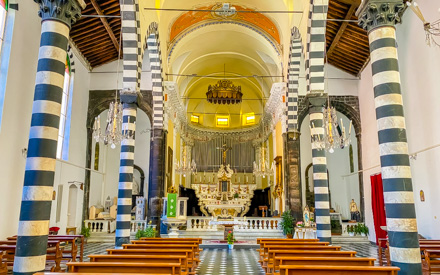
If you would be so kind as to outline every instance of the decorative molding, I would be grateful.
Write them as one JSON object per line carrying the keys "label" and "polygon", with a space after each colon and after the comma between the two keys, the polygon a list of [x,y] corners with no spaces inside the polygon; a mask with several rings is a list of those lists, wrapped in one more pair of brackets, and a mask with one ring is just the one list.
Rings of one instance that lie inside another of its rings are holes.
{"label": "decorative molding", "polygon": [[42,21],[49,20],[53,20],[60,21],[66,24],[70,28],[81,16],[81,9],[85,7],[84,1],[80,0],[34,0],[40,7],[38,14],[42,19]]}
{"label": "decorative molding", "polygon": [[368,32],[376,28],[386,26],[393,26],[399,23],[401,23],[401,19],[405,9],[405,4],[404,6],[403,0],[365,0],[361,5],[357,14],[359,18],[358,25]]}

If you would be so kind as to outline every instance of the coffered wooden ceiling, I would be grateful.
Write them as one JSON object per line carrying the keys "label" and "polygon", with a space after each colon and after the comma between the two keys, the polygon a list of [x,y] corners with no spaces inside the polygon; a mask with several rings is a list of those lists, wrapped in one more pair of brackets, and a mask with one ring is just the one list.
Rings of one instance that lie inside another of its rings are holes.
{"label": "coffered wooden ceiling", "polygon": [[[342,70],[354,75],[358,75],[363,68],[369,57],[369,46],[367,33],[354,22],[327,21],[326,39],[327,51],[327,56],[328,62]],[[330,0],[329,2],[328,19],[334,19],[355,20],[359,19],[354,15],[362,0]]]}
{"label": "coffered wooden ceiling", "polygon": [[[73,25],[70,34],[71,38],[78,49],[89,63],[92,68],[109,62],[118,59],[118,50],[120,47],[119,43],[120,39],[121,21],[119,17],[114,18],[82,17],[77,23]],[[120,4],[119,0],[85,0],[87,5],[81,14],[86,15],[101,15],[120,16]]]}
{"label": "coffered wooden ceiling", "polygon": [[[82,17],[77,23],[73,25],[71,32],[71,38],[81,53],[90,64],[92,68],[112,61],[118,59],[118,54],[121,25],[121,18],[96,18]],[[359,75],[369,57],[369,49],[367,33],[354,22],[342,22],[328,21],[326,35],[327,52],[328,62],[340,69],[354,75]],[[328,15],[328,19],[334,19],[357,20],[355,13],[362,0],[330,0]],[[119,0],[85,0],[87,6],[83,12],[84,15],[103,15],[120,16],[120,4]]]}

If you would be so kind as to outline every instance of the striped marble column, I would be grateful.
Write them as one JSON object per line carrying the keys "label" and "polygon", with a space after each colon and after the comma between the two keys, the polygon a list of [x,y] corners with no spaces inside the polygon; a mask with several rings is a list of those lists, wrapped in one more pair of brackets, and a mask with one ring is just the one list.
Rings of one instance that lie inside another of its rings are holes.
{"label": "striped marble column", "polygon": [[402,0],[380,1],[365,1],[360,9],[360,25],[369,32],[369,36],[372,70],[380,153],[387,226],[389,241],[390,258],[393,265],[401,268],[400,275],[417,275],[422,274],[421,257],[419,246],[410,163],[408,153],[408,148],[401,90],[396,38],[395,24],[400,22],[404,7]]}
{"label": "striped marble column", "polygon": [[[329,201],[329,195],[327,167],[326,153],[325,149],[321,149],[312,143],[313,180],[314,184],[315,206],[315,219],[317,230],[317,237],[322,241],[331,242],[331,227],[329,209],[330,208]],[[309,98],[309,100],[312,105],[309,110],[310,120],[310,124],[312,128],[311,136],[317,139],[318,135],[320,140],[324,140],[324,127],[323,110],[326,98],[324,97],[317,98]]]}
{"label": "striped marble column", "polygon": [[287,107],[287,132],[296,131],[298,130],[298,100],[299,80],[300,68],[301,64],[302,46],[302,42],[300,33],[298,28],[294,27],[292,30],[291,38],[290,53],[288,75]]}
{"label": "striped marble column", "polygon": [[120,161],[119,176],[117,214],[116,223],[115,246],[117,248],[122,248],[122,245],[130,242],[130,227],[132,203],[132,193],[133,177],[134,161],[136,116],[137,112],[137,106],[136,102],[137,98],[137,94],[132,94],[128,96],[121,94],[121,101],[123,104],[123,123],[122,130],[132,136],[132,138],[124,138],[121,143]]}
{"label": "striped marble column", "polygon": [[80,13],[83,2],[59,0],[45,1],[39,0],[40,9],[39,14],[42,19],[41,38],[39,52],[33,105],[23,190],[18,229],[16,249],[13,270],[14,274],[31,274],[45,269],[48,232],[52,201],[59,125],[63,92],[64,76],[70,26],[80,17]]}

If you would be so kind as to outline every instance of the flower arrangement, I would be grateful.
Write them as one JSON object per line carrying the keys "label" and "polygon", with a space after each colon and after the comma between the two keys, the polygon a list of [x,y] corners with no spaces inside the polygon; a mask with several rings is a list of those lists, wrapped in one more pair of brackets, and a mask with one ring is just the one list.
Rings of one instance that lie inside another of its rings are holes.
{"label": "flower arrangement", "polygon": [[227,241],[228,245],[233,245],[236,240],[233,235],[232,231],[229,231],[227,237]]}
{"label": "flower arrangement", "polygon": [[303,221],[299,221],[296,223],[296,227],[304,227],[305,225]]}
{"label": "flower arrangement", "polygon": [[235,199],[238,199],[239,198],[239,194],[237,193],[235,193],[234,196]]}
{"label": "flower arrangement", "polygon": [[49,235],[57,235],[59,230],[61,229],[58,227],[50,227],[49,230]]}

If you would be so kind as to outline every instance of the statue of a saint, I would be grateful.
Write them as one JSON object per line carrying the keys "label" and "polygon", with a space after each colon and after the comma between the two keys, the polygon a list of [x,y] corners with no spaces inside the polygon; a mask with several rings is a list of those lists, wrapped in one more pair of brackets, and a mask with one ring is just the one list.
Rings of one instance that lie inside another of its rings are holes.
{"label": "statue of a saint", "polygon": [[304,225],[305,227],[309,227],[310,225],[310,211],[308,205],[306,205],[303,212],[303,219]]}
{"label": "statue of a saint", "polygon": [[358,222],[360,221],[360,213],[358,209],[357,205],[354,200],[353,198],[350,204],[350,210],[351,216],[351,220],[354,220]]}
{"label": "statue of a saint", "polygon": [[132,191],[132,195],[139,195],[140,190],[139,186],[140,188],[138,181],[137,183],[136,179],[133,179]]}

